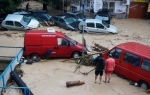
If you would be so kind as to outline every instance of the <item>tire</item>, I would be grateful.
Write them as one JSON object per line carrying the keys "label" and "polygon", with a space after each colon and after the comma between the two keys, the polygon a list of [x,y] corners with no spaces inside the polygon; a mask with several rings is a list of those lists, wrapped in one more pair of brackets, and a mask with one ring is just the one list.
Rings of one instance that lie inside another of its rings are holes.
{"label": "tire", "polygon": [[146,90],[150,87],[149,86],[147,82],[143,81],[140,82],[140,87]]}
{"label": "tire", "polygon": [[75,52],[72,54],[72,58],[76,58],[80,56],[80,53],[79,52]]}
{"label": "tire", "polygon": [[37,54],[32,54],[31,53],[30,58],[34,61],[39,59],[39,55]]}

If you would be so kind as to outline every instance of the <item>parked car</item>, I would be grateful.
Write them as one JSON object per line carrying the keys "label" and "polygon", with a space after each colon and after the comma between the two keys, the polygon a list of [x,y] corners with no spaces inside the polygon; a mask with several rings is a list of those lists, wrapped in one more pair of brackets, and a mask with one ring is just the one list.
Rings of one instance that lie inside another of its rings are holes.
{"label": "parked car", "polygon": [[2,21],[1,25],[3,29],[10,30],[21,30],[34,29],[39,27],[39,22],[36,20],[29,17],[27,17],[22,15],[8,14],[6,18]]}
{"label": "parked car", "polygon": [[64,13],[64,15],[72,17],[78,20],[78,21],[82,21],[86,19],[86,16],[81,12],[68,12]]}
{"label": "parked car", "polygon": [[57,16],[52,16],[51,18],[51,22],[52,20],[55,24],[56,25],[60,27],[68,30],[72,30],[77,31],[78,29],[78,23],[79,25],[80,21],[78,21],[74,18],[69,16],[59,15],[55,15]]}
{"label": "parked car", "polygon": [[40,22],[41,23],[43,23],[45,21],[50,21],[51,15],[50,15],[46,12],[31,12],[22,11],[18,12],[14,12],[13,14],[18,14],[26,16],[33,18],[34,18]]}
{"label": "parked car", "polygon": [[104,21],[109,24],[110,24],[111,18],[111,12],[108,10],[104,9],[102,10],[98,10],[98,12],[96,14],[95,19],[100,19]]}
{"label": "parked car", "polygon": [[97,19],[86,19],[85,21],[87,25],[87,26],[84,30],[85,32],[92,33],[111,33],[115,34],[118,33],[118,30],[116,26],[109,24],[108,24],[105,22],[101,20]]}

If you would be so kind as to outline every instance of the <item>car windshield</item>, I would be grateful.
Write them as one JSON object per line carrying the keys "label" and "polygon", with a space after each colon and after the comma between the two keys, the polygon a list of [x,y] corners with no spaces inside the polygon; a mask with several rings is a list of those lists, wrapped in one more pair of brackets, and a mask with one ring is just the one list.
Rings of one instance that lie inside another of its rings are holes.
{"label": "car windshield", "polygon": [[108,24],[104,21],[102,21],[103,25],[107,27],[108,28],[109,28],[109,24]]}
{"label": "car windshield", "polygon": [[67,17],[63,19],[67,20],[66,21],[68,25],[69,24],[76,22],[76,20],[74,18],[70,17],[69,18]]}
{"label": "car windshield", "polygon": [[80,18],[85,18],[85,17],[82,13],[78,13],[77,16]]}
{"label": "car windshield", "polygon": [[77,43],[78,42],[74,40],[67,36],[65,36],[66,38],[74,44],[76,45]]}
{"label": "car windshield", "polygon": [[30,23],[31,19],[30,17],[24,16],[23,17],[21,21],[22,22],[26,25],[28,25]]}

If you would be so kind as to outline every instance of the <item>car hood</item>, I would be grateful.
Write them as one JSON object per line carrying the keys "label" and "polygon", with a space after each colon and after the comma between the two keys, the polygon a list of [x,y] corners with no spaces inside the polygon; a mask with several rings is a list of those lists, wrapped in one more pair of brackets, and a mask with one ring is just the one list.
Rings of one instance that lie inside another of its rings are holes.
{"label": "car hood", "polygon": [[28,27],[33,28],[38,28],[39,26],[39,22],[35,19],[31,19],[30,23],[27,25]]}
{"label": "car hood", "polygon": [[70,24],[69,25],[75,29],[73,30],[79,30],[78,27],[78,26],[80,22],[81,21],[77,21],[75,22],[74,22]]}
{"label": "car hood", "polygon": [[108,17],[105,17],[96,15],[95,19],[106,20],[108,20]]}
{"label": "car hood", "polygon": [[110,24],[108,29],[110,29],[108,30],[112,33],[118,33],[118,30],[116,26]]}

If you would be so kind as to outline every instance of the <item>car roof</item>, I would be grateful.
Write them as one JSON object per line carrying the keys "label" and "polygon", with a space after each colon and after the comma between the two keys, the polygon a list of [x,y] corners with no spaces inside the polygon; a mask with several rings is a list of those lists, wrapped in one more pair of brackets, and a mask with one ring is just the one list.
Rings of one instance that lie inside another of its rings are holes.
{"label": "car roof", "polygon": [[127,43],[123,43],[116,46],[118,48],[123,49],[130,52],[140,55],[146,57],[150,59],[150,55],[149,57],[150,53],[149,50],[150,52],[150,46],[139,43],[135,42],[125,42]]}
{"label": "car roof", "polygon": [[21,21],[21,20],[23,16],[23,15],[10,14],[8,14],[6,18],[5,19],[5,20],[16,21]]}
{"label": "car roof", "polygon": [[86,19],[85,22],[98,22],[102,23],[102,20],[98,19]]}

